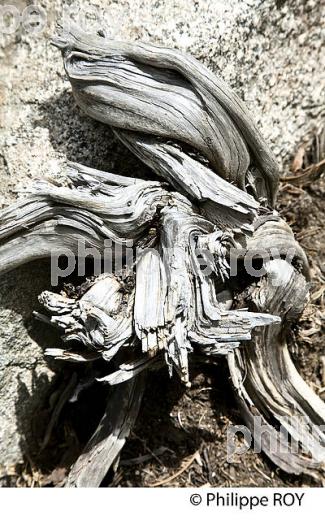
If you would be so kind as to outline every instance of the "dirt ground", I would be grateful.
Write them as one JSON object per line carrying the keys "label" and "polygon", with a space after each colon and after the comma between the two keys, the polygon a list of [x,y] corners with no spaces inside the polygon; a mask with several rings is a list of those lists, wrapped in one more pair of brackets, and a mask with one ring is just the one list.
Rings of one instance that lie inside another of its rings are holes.
{"label": "dirt ground", "polygon": [[[175,378],[171,380],[164,371],[152,374],[149,378],[137,425],[122,452],[120,464],[116,472],[108,475],[102,485],[107,487],[166,486],[178,487],[193,486],[268,486],[312,486],[321,484],[306,477],[292,477],[279,470],[262,454],[258,454],[250,450],[232,463],[227,462],[226,440],[228,426],[242,423],[231,388],[225,360],[221,358],[212,365],[192,364],[192,388],[186,388]],[[324,219],[325,215],[324,142],[324,132],[318,131],[316,135],[307,136],[305,141],[287,160],[287,170],[281,182],[278,200],[278,209],[290,224],[309,257],[312,278],[310,302],[304,312],[298,325],[292,331],[289,342],[294,360],[300,372],[315,392],[325,399],[325,367],[323,363],[325,352],[323,334],[325,309],[324,301],[325,281],[324,247],[325,241]],[[33,439],[26,439],[27,452],[25,463],[1,477],[1,486],[62,486],[70,464],[75,460],[94,429],[103,411],[107,389],[98,383],[82,392],[77,402],[64,405],[45,448],[39,449],[54,408],[74,373],[67,368],[63,374],[61,365],[53,366],[58,375],[44,406],[33,418]]]}

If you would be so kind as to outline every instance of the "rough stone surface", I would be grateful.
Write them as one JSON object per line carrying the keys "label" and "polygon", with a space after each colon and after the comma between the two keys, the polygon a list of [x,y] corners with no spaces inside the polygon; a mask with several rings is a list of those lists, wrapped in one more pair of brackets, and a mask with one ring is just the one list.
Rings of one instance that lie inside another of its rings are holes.
{"label": "rough stone surface", "polygon": [[[308,132],[318,126],[324,111],[324,55],[321,51],[321,37],[324,1],[320,0],[196,0],[136,0],[63,2],[59,0],[44,0],[38,3],[44,10],[46,17],[45,29],[39,34],[32,34],[21,25],[14,34],[0,36],[0,207],[15,199],[18,191],[26,187],[32,178],[57,174],[67,159],[115,172],[127,172],[131,161],[125,161],[126,152],[115,141],[107,128],[86,118],[75,105],[63,69],[60,53],[49,44],[49,38],[54,32],[56,19],[68,24],[71,17],[89,28],[103,28],[107,36],[133,40],[138,39],[178,48],[192,54],[225,79],[246,102],[282,166],[287,164],[297,145]],[[26,439],[30,434],[30,418],[43,399],[53,375],[42,355],[44,346],[54,342],[53,336],[33,320],[32,311],[37,305],[37,294],[50,284],[49,263],[44,262],[14,271],[0,280],[0,465],[10,465],[22,460]],[[26,2],[12,0],[6,3],[15,4],[22,13]]]}

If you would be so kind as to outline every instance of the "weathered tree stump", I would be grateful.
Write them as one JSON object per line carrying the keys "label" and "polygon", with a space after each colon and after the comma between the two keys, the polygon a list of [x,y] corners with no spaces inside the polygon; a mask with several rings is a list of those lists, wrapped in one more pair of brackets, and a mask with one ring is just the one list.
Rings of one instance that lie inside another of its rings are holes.
{"label": "weathered tree stump", "polygon": [[[52,292],[42,292],[40,299],[48,313],[40,318],[60,328],[66,348],[48,350],[46,354],[66,361],[90,363],[102,357],[108,364],[108,374],[100,380],[115,387],[104,417],[69,475],[68,486],[98,486],[115,461],[137,417],[145,383],[145,372],[167,366],[171,376],[175,372],[185,384],[190,384],[189,363],[192,355],[227,356],[230,374],[244,420],[254,435],[256,418],[268,434],[261,437],[261,449],[281,468],[290,473],[318,474],[323,472],[325,459],[323,424],[325,420],[325,405],[302,380],[291,361],[286,342],[286,332],[302,311],[308,299],[308,261],[289,227],[274,210],[279,176],[276,161],[243,103],[222,80],[193,58],[178,51],[146,44],[118,42],[97,35],[89,36],[73,26],[54,40],[62,51],[65,67],[76,101],[87,115],[109,125],[121,141],[162,180],[149,181],[120,176],[70,163],[64,184],[37,181],[26,196],[0,214],[0,272],[4,273],[27,262],[69,250],[80,257],[80,242],[104,256],[107,240],[116,248],[130,245],[137,253],[121,272],[108,272],[96,277],[79,299]],[[247,271],[246,258],[262,257],[263,265],[258,275]],[[238,273],[234,276],[232,268],[233,257]],[[79,349],[69,347],[78,340]]]}

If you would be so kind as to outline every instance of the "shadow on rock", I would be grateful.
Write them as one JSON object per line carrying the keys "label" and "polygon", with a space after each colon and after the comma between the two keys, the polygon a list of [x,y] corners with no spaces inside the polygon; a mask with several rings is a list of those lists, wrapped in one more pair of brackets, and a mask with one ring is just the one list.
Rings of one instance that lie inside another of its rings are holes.
{"label": "shadow on rock", "polygon": [[90,167],[127,176],[134,176],[146,179],[155,178],[153,173],[147,168],[135,157],[126,148],[114,135],[110,127],[94,120],[85,115],[76,104],[71,91],[65,89],[61,94],[40,105],[38,113],[34,121],[34,125],[48,128],[49,136],[53,148],[68,160],[80,163]]}

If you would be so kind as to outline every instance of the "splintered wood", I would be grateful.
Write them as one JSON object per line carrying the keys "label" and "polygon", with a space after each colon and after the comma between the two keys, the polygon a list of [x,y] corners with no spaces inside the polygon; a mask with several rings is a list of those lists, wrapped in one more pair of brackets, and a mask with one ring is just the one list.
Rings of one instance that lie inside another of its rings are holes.
{"label": "splintered wood", "polygon": [[[109,363],[106,374],[98,380],[113,387],[105,413],[96,431],[70,472],[67,486],[99,486],[112,464],[118,461],[119,453],[137,418],[148,371],[167,366],[170,374],[176,373],[185,384],[190,384],[189,365],[192,354],[227,357],[230,374],[244,421],[256,439],[256,418],[268,434],[260,438],[260,447],[279,467],[290,473],[323,474],[325,458],[325,405],[302,380],[291,361],[286,343],[286,331],[303,310],[308,298],[308,260],[290,229],[274,209],[279,175],[276,161],[243,103],[224,82],[193,58],[175,50],[156,47],[148,44],[118,42],[96,35],[84,34],[77,26],[71,26],[68,33],[63,31],[53,42],[62,50],[65,68],[77,103],[89,116],[109,125],[126,147],[157,174],[157,180],[148,181],[100,171],[69,162],[63,183],[40,180],[30,187],[25,197],[2,211],[0,223],[0,272],[4,273],[29,261],[69,251],[80,259],[80,243],[103,254],[109,240],[115,254],[119,246],[130,244],[137,253],[127,267],[127,283],[122,271],[107,271],[93,278],[86,290],[76,298],[48,290],[39,296],[47,312],[39,317],[62,331],[63,347],[47,349],[46,354],[66,361],[91,363],[99,358]],[[252,259],[258,254],[263,258],[263,269],[247,272],[247,254]],[[237,273],[232,272],[231,257],[235,253]]]}

